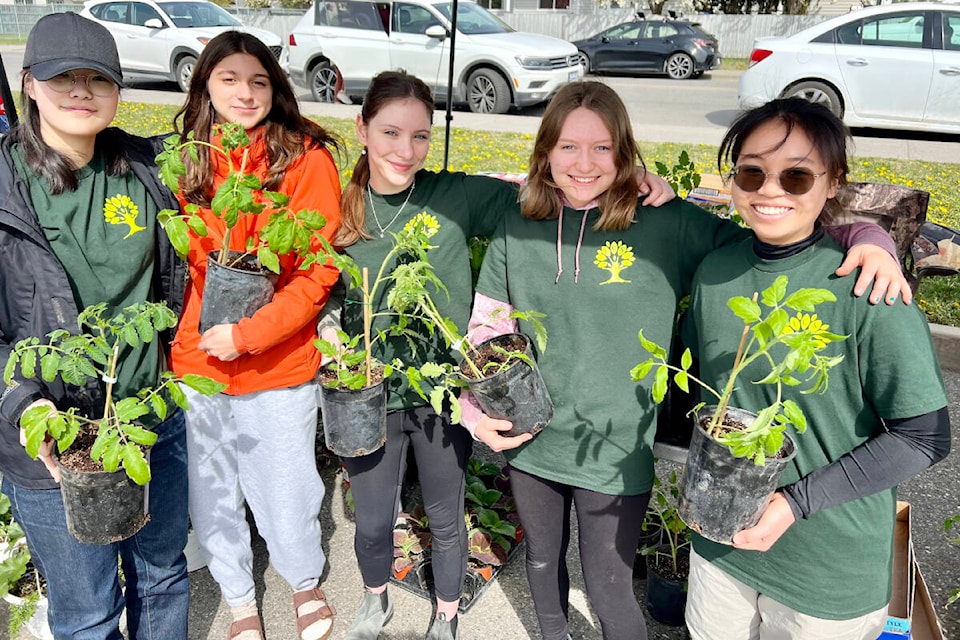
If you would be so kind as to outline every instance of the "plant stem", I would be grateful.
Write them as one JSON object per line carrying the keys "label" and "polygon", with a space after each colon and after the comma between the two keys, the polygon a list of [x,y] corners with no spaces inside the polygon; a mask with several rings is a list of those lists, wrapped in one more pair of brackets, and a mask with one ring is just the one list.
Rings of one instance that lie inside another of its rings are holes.
{"label": "plant stem", "polygon": [[[751,324],[745,323],[741,336],[735,360],[726,388],[711,422],[707,430],[709,436],[715,438],[719,433],[719,428],[723,423],[730,396],[733,390],[737,375],[741,366],[741,361],[743,357],[746,340],[752,326]],[[758,299],[759,293],[755,291],[752,300],[755,304]]]}
{"label": "plant stem", "polygon": [[[226,226],[220,251],[218,261],[221,265],[226,265],[226,261],[229,251],[229,245],[232,227]],[[248,156],[250,150],[249,145],[243,152],[239,169],[239,173],[242,175],[245,169]],[[233,172],[232,160],[229,153],[222,152],[227,156],[230,172]],[[235,193],[239,186],[238,182],[234,188]],[[236,197],[233,199],[236,201]]]}
{"label": "plant stem", "polygon": [[364,303],[363,306],[363,316],[364,346],[366,355],[365,370],[367,387],[371,386],[372,382],[371,377],[371,356],[370,333],[370,327],[371,323],[370,312],[371,301],[369,295],[369,288],[368,267],[362,268],[362,291]]}
{"label": "plant stem", "polygon": [[106,397],[103,418],[104,422],[108,423],[112,409],[112,392],[114,384],[114,377],[118,359],[119,351],[119,341],[113,345],[113,351],[109,365],[109,370],[106,382],[106,388],[105,393]]}

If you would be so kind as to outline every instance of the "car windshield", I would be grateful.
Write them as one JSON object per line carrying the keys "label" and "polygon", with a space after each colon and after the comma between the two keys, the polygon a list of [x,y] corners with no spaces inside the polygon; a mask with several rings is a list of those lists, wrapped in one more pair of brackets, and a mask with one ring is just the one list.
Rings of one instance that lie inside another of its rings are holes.
{"label": "car windshield", "polygon": [[[457,18],[457,31],[470,35],[514,32],[513,28],[480,6],[470,3],[458,3]],[[435,4],[435,7],[443,16],[449,20],[452,14],[452,3]]]}
{"label": "car windshield", "polygon": [[241,26],[241,22],[223,9],[211,2],[162,2],[158,4],[170,18],[176,27],[181,28],[204,27]]}

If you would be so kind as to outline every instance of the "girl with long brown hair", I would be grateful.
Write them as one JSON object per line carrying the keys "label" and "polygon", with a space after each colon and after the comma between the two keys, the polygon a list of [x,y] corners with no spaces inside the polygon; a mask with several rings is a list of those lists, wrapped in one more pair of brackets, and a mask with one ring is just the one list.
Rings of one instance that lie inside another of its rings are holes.
{"label": "girl with long brown hair", "polygon": [[[478,438],[495,450],[504,450],[510,466],[511,485],[527,544],[527,575],[544,640],[568,639],[569,580],[565,557],[570,540],[570,510],[576,508],[581,561],[589,602],[599,618],[605,640],[638,640],[646,637],[644,618],[633,591],[632,568],[654,478],[653,447],[656,414],[648,388],[638,388],[628,373],[644,357],[636,334],[640,328],[658,344],[670,345],[678,307],[702,258],[716,247],[741,240],[748,232],[687,202],[675,201],[656,209],[642,205],[632,192],[630,173],[641,158],[625,106],[612,88],[596,81],[565,84],[546,108],[532,155],[530,180],[521,193],[523,216],[504,216],[487,252],[478,283],[471,326],[476,328],[475,340],[516,330],[515,322],[489,318],[490,309],[536,309],[544,313],[550,348],[537,361],[556,408],[552,421],[536,438],[501,436],[512,424],[485,416],[469,417]],[[865,272],[884,266],[874,293],[908,290],[895,260],[886,250],[875,247],[867,251],[877,259]],[[893,242],[877,225],[865,224],[866,238],[881,242],[892,254]],[[852,253],[848,266],[860,260]]]}
{"label": "girl with long brown hair", "polygon": [[[390,234],[419,218],[432,230],[430,262],[450,293],[437,300],[440,311],[460,326],[466,326],[473,294],[468,242],[469,237],[490,235],[504,215],[518,215],[517,186],[494,178],[444,172],[438,173],[422,169],[430,146],[433,98],[426,84],[401,70],[381,73],[371,83],[357,122],[357,136],[364,149],[343,196],[341,225],[336,243],[362,267],[378,268],[393,244]],[[356,509],[355,547],[365,586],[365,596],[347,638],[351,640],[375,640],[393,612],[386,588],[393,556],[392,534],[408,448],[413,448],[433,540],[431,558],[438,609],[427,638],[445,640],[458,637],[457,613],[467,558],[466,532],[464,520],[464,473],[473,444],[469,432],[450,422],[448,413],[438,414],[397,375],[391,378],[386,446],[370,455],[345,459]],[[386,363],[398,357],[407,364],[451,359],[448,348],[436,341],[413,353],[403,338],[385,340],[373,355]],[[343,306],[343,325],[349,333],[356,333],[362,320],[359,303]],[[662,180],[652,175],[648,179],[655,192],[650,199],[658,203],[674,196]],[[322,331],[327,340],[335,341],[334,322]],[[385,298],[372,301],[374,314],[385,307]],[[360,301],[358,290],[347,294],[347,303]]]}
{"label": "girl with long brown hair", "polygon": [[[228,162],[205,148],[196,159],[183,152],[187,170],[178,194],[182,206],[197,205],[210,233],[205,238],[192,235],[188,259],[191,278],[184,311],[170,356],[174,371],[205,375],[228,385],[225,392],[211,398],[188,392],[191,407],[187,414],[191,520],[212,574],[220,586],[234,619],[229,637],[238,640],[262,640],[263,634],[256,604],[249,531],[244,505],[252,510],[259,534],[266,540],[272,564],[292,589],[300,640],[322,640],[332,632],[334,611],[318,586],[325,564],[318,516],[325,489],[314,462],[318,403],[314,381],[321,359],[312,344],[316,337],[316,318],[339,274],[332,264],[316,264],[302,270],[296,255],[280,256],[281,272],[272,300],[249,317],[232,324],[218,324],[200,334],[199,325],[208,253],[214,249],[214,237],[223,235],[225,222],[210,210],[210,199],[228,175]],[[318,210],[328,223],[321,233],[331,241],[339,222],[340,182],[330,149],[338,146],[335,138],[300,114],[290,82],[269,50],[254,36],[230,30],[208,42],[196,64],[187,101],[176,117],[176,131],[217,143],[216,123],[242,123],[251,140],[247,147],[233,150],[235,167],[245,153],[249,168],[267,189],[288,195],[290,211]],[[254,237],[269,218],[269,206],[259,215],[242,217],[231,233],[231,249],[245,251],[245,238]]]}

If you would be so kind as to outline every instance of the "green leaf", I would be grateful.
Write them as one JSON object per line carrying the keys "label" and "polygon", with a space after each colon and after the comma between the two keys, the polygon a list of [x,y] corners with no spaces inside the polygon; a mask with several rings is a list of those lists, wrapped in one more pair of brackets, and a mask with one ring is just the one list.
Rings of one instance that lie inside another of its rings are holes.
{"label": "green leaf", "polygon": [[669,370],[665,367],[659,367],[655,375],[655,378],[651,393],[654,400],[658,404],[662,402],[666,394],[669,381]]}
{"label": "green leaf", "polygon": [[280,265],[278,255],[267,246],[263,245],[259,247],[257,252],[258,258],[263,266],[273,272],[279,274],[280,272]]}
{"label": "green leaf", "polygon": [[741,296],[737,296],[728,300],[728,307],[733,311],[735,315],[743,320],[746,324],[750,324],[757,322],[761,319],[761,310],[759,305],[751,299]]}
{"label": "green leaf", "polygon": [[194,374],[186,374],[180,379],[185,385],[204,396],[212,396],[225,390],[228,385],[219,382],[208,377]]}
{"label": "green leaf", "polygon": [[431,390],[430,397],[430,402],[431,406],[438,415],[442,414],[443,410],[443,400],[445,395],[445,391],[443,387],[435,387]]}
{"label": "green leaf", "polygon": [[836,302],[836,297],[831,291],[824,289],[803,288],[798,290],[790,295],[785,302],[785,306],[798,311],[806,311],[811,312],[815,310],[816,305],[826,302]]}
{"label": "green leaf", "polygon": [[656,358],[662,360],[666,359],[667,355],[666,350],[662,347],[651,341],[646,339],[643,335],[643,331],[641,329],[638,333],[638,338],[642,347]]}
{"label": "green leaf", "polygon": [[781,302],[786,294],[786,290],[788,282],[788,277],[784,275],[780,275],[775,280],[770,287],[763,291],[761,295],[761,299],[764,305],[772,308]]}
{"label": "green leaf", "polygon": [[689,393],[689,389],[688,374],[684,371],[675,373],[674,380],[675,384],[682,390],[687,393]]}
{"label": "green leaf", "polygon": [[153,432],[135,424],[127,424],[122,427],[123,433],[132,441],[143,446],[152,446],[156,441],[158,437],[157,433]]}
{"label": "green leaf", "polygon": [[59,354],[55,352],[49,352],[41,358],[41,376],[44,381],[51,382],[56,379],[59,369],[61,358]]}
{"label": "green leaf", "polygon": [[168,407],[166,402],[165,402],[160,394],[155,394],[150,397],[150,401],[153,412],[157,415],[161,422],[166,419]]}
{"label": "green leaf", "polygon": [[123,466],[127,474],[133,481],[139,485],[145,485],[151,480],[151,475],[149,466],[140,448],[133,444],[126,444],[122,450]]}
{"label": "green leaf", "polygon": [[121,399],[114,406],[117,417],[121,422],[128,423],[133,421],[147,414],[149,410],[138,398],[132,397]]}
{"label": "green leaf", "polygon": [[638,382],[644,379],[655,364],[652,358],[638,364],[631,370],[630,374],[633,381]]}
{"label": "green leaf", "polygon": [[186,396],[183,391],[177,384],[173,384],[166,387],[168,391],[171,400],[180,408],[186,410],[189,406]]}
{"label": "green leaf", "polygon": [[171,217],[162,227],[166,233],[177,254],[184,260],[189,252],[189,238],[188,225],[182,218],[176,217]]}
{"label": "green leaf", "polygon": [[434,362],[427,362],[419,367],[419,371],[425,378],[437,378],[442,376],[446,373],[444,367]]}
{"label": "green leaf", "polygon": [[35,350],[29,350],[22,353],[20,358],[21,373],[26,378],[36,378],[36,369],[37,355]]}
{"label": "green leaf", "polygon": [[683,353],[681,357],[681,368],[685,371],[689,370],[692,365],[692,357],[690,349],[686,348]]}
{"label": "green leaf", "polygon": [[797,433],[804,433],[807,427],[807,422],[805,416],[797,403],[792,400],[785,400],[783,404],[783,413],[786,418],[794,427]]}

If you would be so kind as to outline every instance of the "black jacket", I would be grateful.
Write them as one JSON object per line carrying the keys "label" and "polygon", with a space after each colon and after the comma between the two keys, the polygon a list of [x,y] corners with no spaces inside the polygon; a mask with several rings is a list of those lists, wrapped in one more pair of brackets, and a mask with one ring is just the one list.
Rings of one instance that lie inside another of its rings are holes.
{"label": "black jacket", "polygon": [[[15,342],[30,336],[44,337],[52,330],[61,328],[76,332],[79,311],[64,269],[41,230],[29,196],[28,185],[15,170],[11,154],[12,139],[7,135],[0,142],[0,367],[5,367]],[[0,385],[0,470],[9,481],[30,488],[53,488],[57,486],[41,462],[30,459],[19,442],[19,418],[28,405],[41,398],[51,399],[61,410],[75,405],[85,413],[103,405],[100,381],[91,381],[84,389],[66,385],[58,379],[52,383],[17,377],[11,386]],[[160,209],[179,209],[175,196],[159,181],[154,149],[149,140],[112,128],[101,133],[97,143],[123,150],[132,170]],[[159,232],[157,236],[157,264],[154,289],[178,315],[182,308],[187,274],[185,263],[177,257],[165,233]]]}

